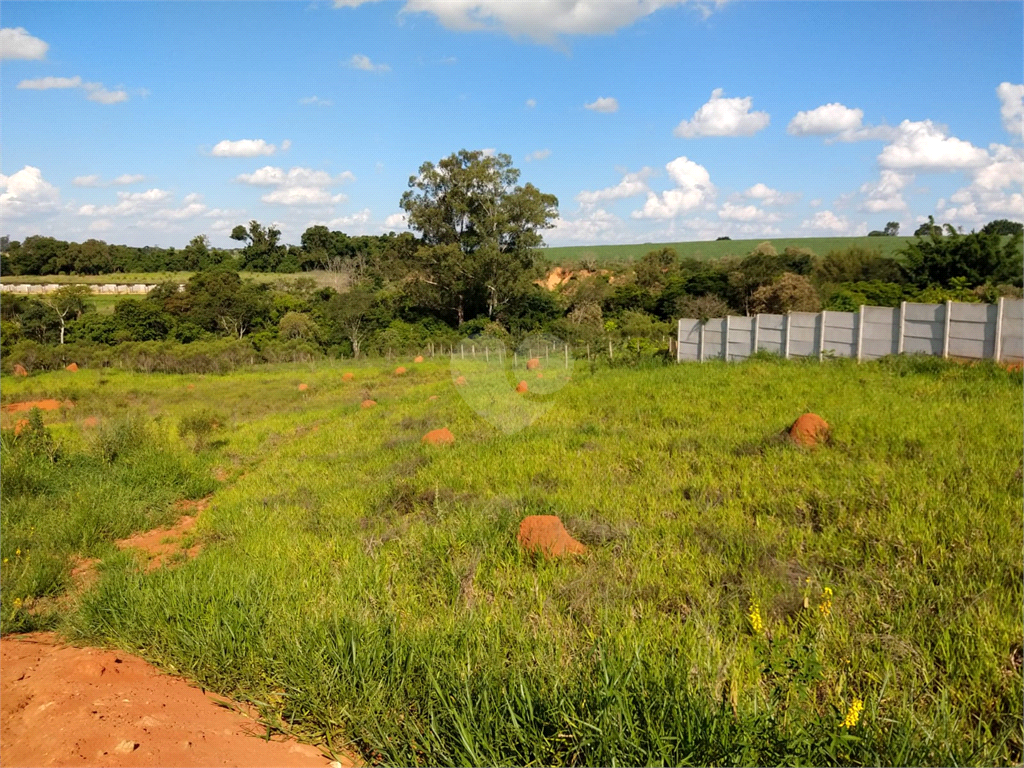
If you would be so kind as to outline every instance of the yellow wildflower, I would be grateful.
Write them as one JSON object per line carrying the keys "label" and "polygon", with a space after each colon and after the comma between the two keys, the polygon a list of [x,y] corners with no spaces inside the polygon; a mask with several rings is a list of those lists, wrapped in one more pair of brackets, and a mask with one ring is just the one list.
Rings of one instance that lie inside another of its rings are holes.
{"label": "yellow wildflower", "polygon": [[19,547],[17,550],[16,548],[16,556],[19,556],[20,558],[21,552],[20,548]]}
{"label": "yellow wildflower", "polygon": [[821,601],[819,605],[819,609],[822,615],[826,617],[830,615],[832,608],[832,597],[833,593],[831,587],[825,587],[821,597]]}
{"label": "yellow wildflower", "polygon": [[857,725],[859,721],[861,713],[864,708],[863,702],[858,698],[855,697],[849,708],[841,727],[851,728]]}
{"label": "yellow wildflower", "polygon": [[748,618],[751,624],[754,634],[761,634],[763,627],[763,623],[760,614],[760,608],[759,603],[756,599],[752,599],[749,606]]}
{"label": "yellow wildflower", "polygon": [[22,600],[19,598],[15,598],[13,602],[13,606],[15,611],[17,611],[21,608],[22,604]]}

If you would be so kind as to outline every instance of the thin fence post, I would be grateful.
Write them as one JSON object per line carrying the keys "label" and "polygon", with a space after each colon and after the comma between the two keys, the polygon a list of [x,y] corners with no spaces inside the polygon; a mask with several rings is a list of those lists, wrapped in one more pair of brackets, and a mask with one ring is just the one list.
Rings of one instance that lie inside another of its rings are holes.
{"label": "thin fence post", "polygon": [[568,345],[566,342],[564,349],[565,355],[565,369],[568,369],[569,360],[569,356]]}
{"label": "thin fence post", "polygon": [[856,359],[858,363],[862,361],[863,336],[864,330],[865,305],[860,305],[857,318],[857,324],[858,328],[856,348]]}
{"label": "thin fence post", "polygon": [[610,362],[613,361],[613,349],[612,340],[609,338],[608,342],[609,346],[609,358]]}
{"label": "thin fence post", "polygon": [[474,343],[471,347],[472,356],[475,361],[476,358],[475,345]]}
{"label": "thin fence post", "polygon": [[1005,297],[1000,297],[997,304],[997,310],[995,332],[994,358],[997,363],[1001,362],[1002,345],[1001,340],[1003,321],[1004,307]]}
{"label": "thin fence post", "polygon": [[791,313],[787,312],[784,319],[784,359],[789,359],[790,353],[791,318]]}
{"label": "thin fence post", "polygon": [[461,359],[465,359],[464,348],[464,344],[460,344],[460,347]]}
{"label": "thin fence post", "polygon": [[704,349],[705,345],[704,341],[705,331],[705,324],[702,322],[700,326],[698,340],[698,361],[702,363],[704,360]]}
{"label": "thin fence post", "polygon": [[550,351],[550,345],[546,344],[545,347],[545,358],[546,362],[549,361],[550,357],[549,353]]}
{"label": "thin fence post", "polygon": [[898,336],[898,346],[897,353],[901,355],[904,351],[905,341],[905,322],[907,301],[902,301],[900,306]]}
{"label": "thin fence post", "polygon": [[486,345],[485,348],[485,362],[489,364],[489,349]]}
{"label": "thin fence post", "polygon": [[756,313],[754,317],[753,340],[753,345],[752,354],[756,354],[759,350],[759,325],[760,313]]}
{"label": "thin fence post", "polygon": [[517,351],[514,351],[514,357],[513,370],[515,370],[517,366],[518,362],[518,356]]}
{"label": "thin fence post", "polygon": [[946,309],[944,321],[943,340],[943,359],[948,358],[949,348],[950,317],[951,315],[952,301],[948,300],[946,302]]}
{"label": "thin fence post", "polygon": [[731,315],[726,315],[725,320],[725,329],[723,343],[723,351],[722,356],[724,361],[729,362],[729,342],[731,323]]}
{"label": "thin fence post", "polygon": [[825,345],[825,339],[826,321],[827,311],[823,310],[820,314],[820,332],[818,356],[819,361],[823,360],[823,356]]}

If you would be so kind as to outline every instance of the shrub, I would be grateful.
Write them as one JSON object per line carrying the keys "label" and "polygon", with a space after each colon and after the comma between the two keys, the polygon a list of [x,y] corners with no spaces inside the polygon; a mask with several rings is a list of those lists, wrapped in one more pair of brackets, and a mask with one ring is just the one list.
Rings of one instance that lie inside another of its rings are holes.
{"label": "shrub", "polygon": [[193,451],[197,453],[204,449],[208,444],[209,438],[223,424],[223,419],[220,415],[209,409],[203,409],[187,415],[182,418],[178,426],[178,433],[183,439],[190,443]]}

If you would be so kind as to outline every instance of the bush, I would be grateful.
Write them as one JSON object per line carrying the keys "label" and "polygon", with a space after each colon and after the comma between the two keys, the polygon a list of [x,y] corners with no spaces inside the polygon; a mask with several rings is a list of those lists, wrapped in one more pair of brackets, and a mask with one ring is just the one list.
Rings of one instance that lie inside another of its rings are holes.
{"label": "bush", "polygon": [[105,463],[112,464],[120,458],[139,450],[151,443],[148,419],[139,415],[127,414],[118,418],[101,423],[91,437],[91,448]]}
{"label": "bush", "polygon": [[210,436],[221,426],[224,420],[220,415],[209,409],[203,409],[184,416],[178,424],[178,435],[191,444],[192,450],[197,453],[204,449],[208,444]]}

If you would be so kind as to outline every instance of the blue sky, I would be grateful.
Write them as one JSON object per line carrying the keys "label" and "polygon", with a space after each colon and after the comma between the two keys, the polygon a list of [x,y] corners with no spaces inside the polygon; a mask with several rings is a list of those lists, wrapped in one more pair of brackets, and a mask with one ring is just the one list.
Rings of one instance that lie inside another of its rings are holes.
{"label": "blue sky", "polygon": [[17,239],[40,233],[68,239],[183,247],[197,233],[225,246],[232,226],[254,219],[279,226],[285,241],[297,243],[306,226],[323,223],[354,235],[404,229],[398,200],[420,165],[464,148],[509,153],[525,180],[558,197],[560,219],[544,238],[552,245],[867,234],[895,219],[907,235],[930,214],[970,230],[996,218],[1023,219],[1024,4],[1017,2],[665,2],[661,0],[537,0],[511,3],[491,0],[110,3],[4,2],[0,36],[0,230]]}

